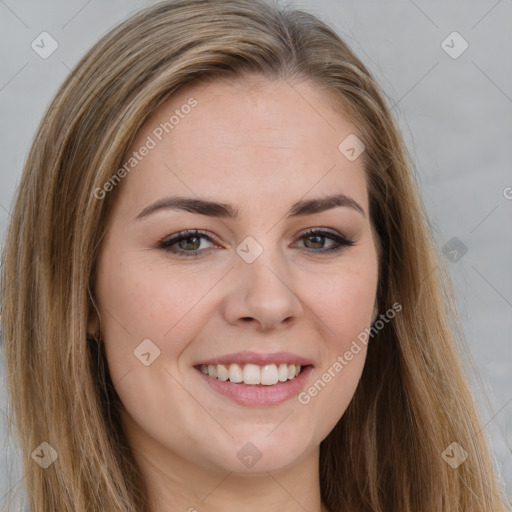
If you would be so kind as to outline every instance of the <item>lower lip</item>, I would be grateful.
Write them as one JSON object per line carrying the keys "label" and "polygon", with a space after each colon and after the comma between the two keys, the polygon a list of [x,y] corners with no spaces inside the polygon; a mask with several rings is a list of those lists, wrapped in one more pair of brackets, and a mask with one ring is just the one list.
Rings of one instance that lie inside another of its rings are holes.
{"label": "lower lip", "polygon": [[283,382],[279,382],[274,385],[249,385],[242,383],[233,383],[229,381],[222,381],[216,378],[210,377],[196,368],[197,371],[203,379],[212,389],[239,404],[247,406],[267,406],[280,404],[297,395],[304,386],[306,379],[314,366],[308,365],[293,379]]}

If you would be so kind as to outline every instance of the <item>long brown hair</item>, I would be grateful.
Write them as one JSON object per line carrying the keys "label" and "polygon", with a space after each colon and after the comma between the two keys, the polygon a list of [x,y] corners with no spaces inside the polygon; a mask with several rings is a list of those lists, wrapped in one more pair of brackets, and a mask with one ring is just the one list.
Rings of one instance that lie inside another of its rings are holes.
{"label": "long brown hair", "polygon": [[[327,25],[304,11],[277,8],[258,0],[180,0],[160,2],[139,12],[104,36],[83,58],[62,85],[41,122],[25,166],[10,221],[3,254],[2,320],[12,411],[11,421],[22,427],[15,432],[23,454],[24,480],[32,512],[147,511],[147,491],[121,427],[115,390],[111,382],[103,350],[86,338],[87,317],[94,306],[95,264],[109,211],[116,194],[115,189],[100,201],[93,193],[112,177],[142,123],[177,89],[196,79],[257,73],[272,79],[311,82],[336,99],[347,110],[365,145],[364,159],[372,221],[380,247],[378,306],[383,312],[399,301],[403,310],[371,340],[361,380],[350,406],[320,447],[321,495],[330,511],[417,512],[498,512],[506,509],[463,365],[458,340],[462,336],[447,271],[435,245],[406,148],[382,93],[364,65]],[[32,452],[45,441],[58,453],[58,459],[45,470],[33,461]],[[467,452],[467,458],[457,469],[446,463],[441,454],[455,442]]]}

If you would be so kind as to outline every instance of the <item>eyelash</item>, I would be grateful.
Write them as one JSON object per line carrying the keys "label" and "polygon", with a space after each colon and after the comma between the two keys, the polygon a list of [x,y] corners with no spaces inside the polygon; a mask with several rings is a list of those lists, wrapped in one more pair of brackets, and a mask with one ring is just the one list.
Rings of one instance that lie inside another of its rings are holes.
{"label": "eyelash", "polygon": [[[185,251],[182,248],[179,252],[170,248],[182,240],[194,237],[204,238],[213,243],[215,243],[208,235],[206,231],[193,229],[179,232],[174,235],[170,238],[163,239],[158,244],[159,248],[179,256],[190,257],[198,256],[205,250]],[[342,250],[346,247],[355,245],[354,241],[348,239],[334,231],[322,229],[310,229],[301,235],[300,239],[313,235],[325,237],[335,241],[337,245],[327,249],[321,249],[317,251],[313,249],[305,249],[316,253],[324,254],[329,253],[334,253]]]}

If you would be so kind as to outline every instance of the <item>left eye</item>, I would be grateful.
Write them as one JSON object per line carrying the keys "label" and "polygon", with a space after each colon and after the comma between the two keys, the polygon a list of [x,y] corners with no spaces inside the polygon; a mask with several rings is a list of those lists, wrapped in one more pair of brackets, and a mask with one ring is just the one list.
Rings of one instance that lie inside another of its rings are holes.
{"label": "left eye", "polygon": [[[348,239],[336,231],[326,230],[311,229],[301,235],[300,239],[311,241],[315,244],[322,245],[326,238],[334,241],[334,244],[327,248],[319,248],[321,250],[314,251],[312,252],[321,254],[332,253],[342,250],[346,247],[355,245],[354,241]],[[318,246],[313,248],[318,249]]]}
{"label": "left eye", "polygon": [[[201,240],[203,239],[213,243],[212,240],[205,231],[199,230],[187,230],[178,233],[167,239],[162,240],[159,244],[159,248],[163,249],[174,254],[186,256],[198,256],[201,251]],[[313,247],[305,247],[316,253],[328,253],[338,251],[342,249],[346,246],[353,246],[354,242],[346,238],[342,235],[334,231],[322,230],[310,230],[300,235],[299,240],[303,240],[313,244]],[[328,249],[323,247],[326,239],[334,241]]]}

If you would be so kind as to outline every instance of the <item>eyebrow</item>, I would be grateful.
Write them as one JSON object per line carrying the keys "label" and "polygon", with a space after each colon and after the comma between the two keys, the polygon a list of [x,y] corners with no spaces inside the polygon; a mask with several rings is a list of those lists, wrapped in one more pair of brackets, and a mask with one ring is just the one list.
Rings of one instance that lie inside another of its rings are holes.
{"label": "eyebrow", "polygon": [[[213,217],[231,219],[235,220],[239,218],[239,210],[233,205],[195,198],[179,196],[163,197],[145,208],[136,216],[134,220],[140,220],[160,211],[171,210],[181,210],[197,214]],[[365,212],[361,205],[353,199],[343,194],[337,194],[314,199],[302,200],[293,204],[286,214],[287,217],[297,217],[320,213],[338,207],[347,207],[356,211],[365,217]]]}

